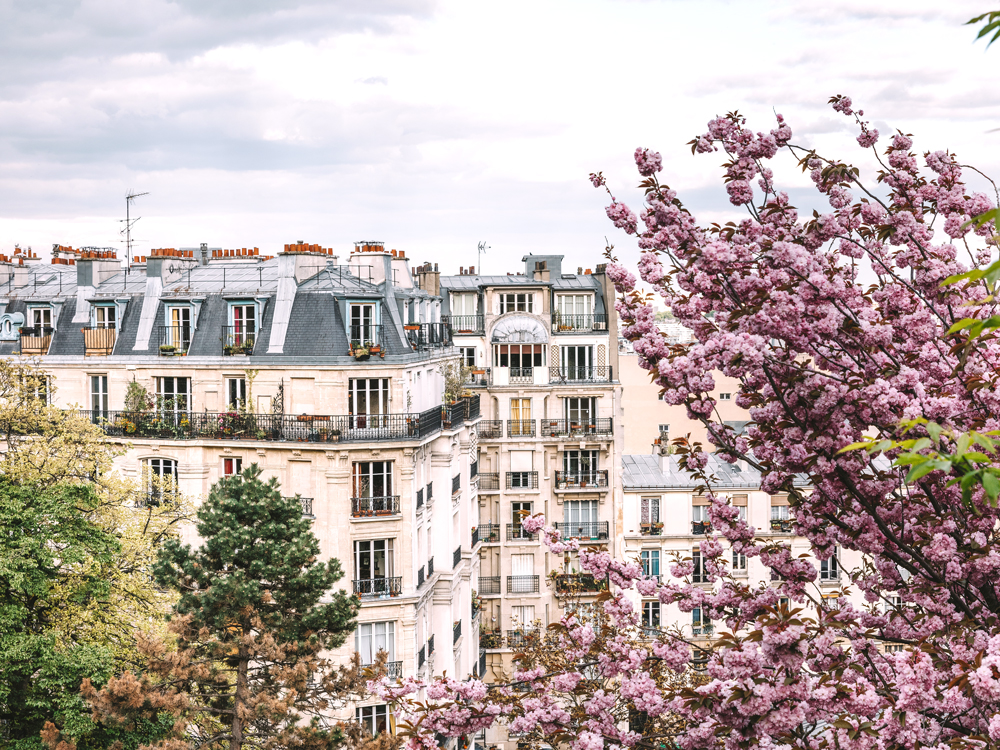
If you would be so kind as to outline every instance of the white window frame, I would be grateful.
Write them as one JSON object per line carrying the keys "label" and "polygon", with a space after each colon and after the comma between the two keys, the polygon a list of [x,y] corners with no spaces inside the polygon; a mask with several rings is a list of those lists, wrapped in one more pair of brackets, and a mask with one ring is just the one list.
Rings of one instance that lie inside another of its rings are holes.
{"label": "white window frame", "polygon": [[227,456],[222,458],[222,463],[221,476],[235,476],[242,472],[242,457],[233,457]]}
{"label": "white window frame", "polygon": [[511,312],[533,313],[533,300],[534,294],[531,292],[504,292],[499,294],[500,310],[500,314],[513,313]]}
{"label": "white window frame", "polygon": [[[179,463],[176,459],[160,457],[151,457],[142,459],[142,472],[147,504],[158,504],[164,496],[171,496],[177,493],[179,467]],[[160,487],[154,487],[152,479],[153,475],[160,477]]]}
{"label": "white window frame", "polygon": [[388,656],[387,661],[391,662],[396,661],[395,654],[395,621],[389,620],[364,623],[358,623],[355,632],[355,650],[360,656],[362,665],[368,666],[374,663],[375,658],[380,650],[385,650]]}
{"label": "white window frame", "polygon": [[118,330],[118,309],[116,305],[110,305],[102,304],[93,306],[93,328]]}
{"label": "white window frame", "polygon": [[92,374],[89,376],[90,382],[91,408],[92,416],[107,418],[109,414],[108,374]]}
{"label": "white window frame", "polygon": [[[192,410],[191,378],[184,376],[161,376],[156,378],[156,413],[163,415],[189,415]],[[165,408],[168,399],[173,399],[172,408]],[[177,387],[183,384],[183,388]]]}
{"label": "white window frame", "polygon": [[[190,347],[193,329],[193,307],[187,304],[182,305],[172,304],[165,307],[165,325],[169,333],[166,343],[173,346],[180,351],[185,351]],[[175,312],[177,318],[175,322]]]}
{"label": "white window frame", "polygon": [[[384,732],[392,735],[392,714],[388,704],[380,704],[371,706],[361,706],[356,708],[356,721],[367,729],[373,737]],[[378,727],[384,721],[384,730],[379,731]]]}
{"label": "white window frame", "polygon": [[231,376],[225,378],[226,396],[226,409],[230,411],[239,411],[246,403],[247,396],[246,379],[244,376]]}

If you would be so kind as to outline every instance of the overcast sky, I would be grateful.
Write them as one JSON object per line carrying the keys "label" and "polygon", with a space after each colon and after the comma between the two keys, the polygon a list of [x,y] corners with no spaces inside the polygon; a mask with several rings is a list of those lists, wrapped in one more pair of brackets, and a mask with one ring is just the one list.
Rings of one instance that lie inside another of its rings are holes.
{"label": "overcast sky", "polygon": [[[16,242],[41,251],[54,243],[116,247],[128,189],[151,193],[138,201],[137,250],[208,244],[223,247],[257,246],[269,253],[297,239],[348,250],[355,240],[380,240],[451,272],[475,262],[477,240],[491,245],[482,265],[490,274],[516,270],[524,252],[563,252],[569,265],[595,266],[608,238],[630,259],[635,247],[604,218],[605,197],[589,185],[587,173],[603,169],[612,187],[636,207],[633,150],[641,144],[664,153],[664,178],[707,221],[729,215],[717,155],[693,157],[686,145],[712,116],[738,108],[757,130],[771,129],[775,110],[787,116],[799,143],[868,167],[845,120],[825,104],[832,94],[849,94],[884,134],[898,128],[914,134],[917,150],[949,148],[996,178],[1000,173],[1000,115],[1000,43],[990,52],[963,21],[996,5],[986,0],[753,2],[585,0],[325,0],[0,0],[0,252],[10,252]],[[811,207],[805,179],[789,166],[778,173],[801,207]]]}

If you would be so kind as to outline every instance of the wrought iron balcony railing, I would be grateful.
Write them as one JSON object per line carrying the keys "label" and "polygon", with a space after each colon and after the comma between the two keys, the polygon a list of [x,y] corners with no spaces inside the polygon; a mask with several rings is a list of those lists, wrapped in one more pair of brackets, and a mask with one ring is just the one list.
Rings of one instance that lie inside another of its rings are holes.
{"label": "wrought iron balcony railing", "polygon": [[539,575],[519,575],[517,576],[507,576],[507,593],[519,594],[532,593],[539,593]]}
{"label": "wrought iron balcony railing", "polygon": [[523,649],[537,642],[542,637],[537,629],[525,629],[508,631],[505,638],[506,646],[512,649]]}
{"label": "wrought iron balcony railing", "polygon": [[498,472],[485,472],[478,475],[478,488],[480,492],[498,492],[500,489],[500,476]]}
{"label": "wrought iron balcony railing", "polygon": [[303,516],[311,518],[315,517],[313,512],[314,498],[309,498],[301,497],[302,512]]}
{"label": "wrought iron balcony railing", "polygon": [[192,330],[189,325],[182,325],[178,326],[158,326],[158,348],[160,356],[172,356],[186,353],[190,347],[191,342]]}
{"label": "wrought iron balcony railing", "polygon": [[391,679],[399,679],[403,677],[402,661],[392,661],[386,663],[386,676]]}
{"label": "wrought iron balcony railing", "polygon": [[222,345],[222,355],[227,356],[250,355],[253,353],[256,339],[256,331],[250,330],[245,326],[223,326],[221,339]]}
{"label": "wrought iron balcony railing", "polygon": [[503,420],[481,420],[477,427],[477,431],[479,439],[496,440],[503,438]]}
{"label": "wrought iron balcony railing", "polygon": [[593,436],[611,436],[613,432],[613,418],[582,417],[541,420],[540,433],[542,437],[564,437],[573,438]]}
{"label": "wrought iron balcony railing", "polygon": [[526,531],[520,523],[515,524],[507,524],[507,541],[536,541],[536,534]]}
{"label": "wrought iron balcony railing", "polygon": [[536,433],[535,427],[536,423],[535,420],[508,420],[507,425],[507,434],[509,438],[524,437],[534,437]]}
{"label": "wrought iron balcony railing", "polygon": [[594,331],[608,331],[608,318],[606,314],[571,314],[556,312],[552,317],[552,333],[586,333]]}
{"label": "wrought iron balcony railing", "polygon": [[498,649],[503,648],[504,639],[501,631],[497,630],[480,630],[480,647],[484,649]]}
{"label": "wrought iron balcony railing", "polygon": [[354,324],[348,326],[349,354],[357,359],[363,360],[373,356],[384,356],[384,329],[382,325],[370,324]]}
{"label": "wrought iron balcony railing", "polygon": [[400,496],[379,496],[377,497],[352,497],[351,501],[352,517],[360,517],[383,516],[395,515],[400,513]]}
{"label": "wrought iron balcony railing", "polygon": [[491,368],[485,367],[474,367],[467,372],[463,383],[468,387],[488,387],[492,385],[492,372]]}
{"label": "wrought iron balcony railing", "polygon": [[[165,438],[179,440],[243,440],[335,443],[340,442],[367,442],[417,439],[441,431],[441,407],[435,407],[419,414],[299,415],[252,414],[237,411],[221,412],[200,412],[179,409],[166,413],[152,410],[141,412],[131,411],[85,410],[80,414],[102,428],[104,434],[110,437],[141,438]],[[478,408],[478,396],[468,400],[468,409]]]}
{"label": "wrought iron balcony railing", "polygon": [[404,326],[407,340],[412,347],[418,350],[451,346],[452,342],[451,330],[447,322],[437,323],[409,324]]}
{"label": "wrought iron balcony railing", "polygon": [[481,523],[477,528],[480,541],[487,544],[495,544],[500,542],[500,525],[492,522]]}
{"label": "wrought iron balcony railing", "polygon": [[456,620],[453,625],[453,644],[457,644],[457,643],[461,637],[462,631],[461,624],[461,620]]}
{"label": "wrought iron balcony railing", "polygon": [[435,640],[435,636],[432,634],[428,640],[428,655],[433,654],[435,648],[434,644]]}
{"label": "wrought iron balcony railing", "polygon": [[707,521],[692,521],[692,535],[708,535],[711,531],[711,524]]}
{"label": "wrought iron balcony railing", "polygon": [[353,593],[363,598],[378,598],[399,596],[401,593],[401,577],[380,577],[368,579],[353,579]]}
{"label": "wrought iron balcony railing", "polygon": [[449,324],[453,335],[459,335],[480,334],[484,333],[484,315],[451,315],[442,319]]}
{"label": "wrought iron balcony railing", "polygon": [[608,488],[608,470],[587,470],[575,472],[567,472],[555,471],[556,489]]}
{"label": "wrought iron balcony railing", "polygon": [[481,595],[497,595],[501,594],[501,580],[500,576],[485,577],[481,576],[478,579],[478,593]]}
{"label": "wrought iron balcony railing", "polygon": [[561,384],[587,382],[613,382],[613,368],[609,366],[560,366],[558,367],[550,367],[550,384]]}
{"label": "wrought iron balcony railing", "polygon": [[427,572],[428,580],[434,573],[434,558],[432,557],[428,559],[427,566]]}
{"label": "wrought iron balcony railing", "polygon": [[538,471],[529,471],[525,472],[506,472],[506,489],[538,489]]}
{"label": "wrought iron balcony railing", "polygon": [[608,540],[609,536],[609,522],[605,521],[594,521],[591,522],[556,523],[555,528],[561,532],[563,539],[574,539],[596,541]]}
{"label": "wrought iron balcony railing", "polygon": [[602,579],[595,579],[593,575],[589,574],[560,574],[555,577],[555,585],[557,593],[590,593],[597,592],[606,588],[606,582]]}
{"label": "wrought iron balcony railing", "polygon": [[424,584],[425,580],[425,569],[423,565],[418,569],[417,578],[417,587],[420,588]]}
{"label": "wrought iron balcony railing", "polygon": [[512,385],[530,385],[534,383],[534,369],[531,367],[509,367],[509,383]]}
{"label": "wrought iron balcony railing", "polygon": [[453,555],[453,568],[457,568],[460,564],[462,559],[462,550],[460,546],[454,550]]}

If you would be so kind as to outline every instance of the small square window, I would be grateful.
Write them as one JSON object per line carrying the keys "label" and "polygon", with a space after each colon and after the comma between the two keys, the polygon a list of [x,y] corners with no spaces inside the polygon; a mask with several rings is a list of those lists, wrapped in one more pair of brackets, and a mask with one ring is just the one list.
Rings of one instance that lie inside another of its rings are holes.
{"label": "small square window", "polygon": [[240,473],[242,470],[242,458],[223,458],[223,476],[233,476]]}
{"label": "small square window", "polygon": [[731,393],[720,393],[719,397],[721,401],[727,401],[731,400]]}

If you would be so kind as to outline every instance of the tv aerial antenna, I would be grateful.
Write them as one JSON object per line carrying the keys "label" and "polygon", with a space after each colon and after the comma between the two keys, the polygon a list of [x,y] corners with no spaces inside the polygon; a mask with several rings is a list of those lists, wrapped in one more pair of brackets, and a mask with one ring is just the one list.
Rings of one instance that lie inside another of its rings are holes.
{"label": "tv aerial antenna", "polygon": [[132,204],[137,198],[151,194],[148,192],[135,193],[137,192],[130,190],[126,196],[126,219],[118,221],[124,221],[124,227],[120,233],[125,236],[126,252],[126,263],[130,267],[132,260],[132,245],[131,230],[135,223],[139,221],[142,217],[137,217],[133,220],[130,215],[130,210]]}
{"label": "tv aerial antenna", "polygon": [[477,266],[480,271],[480,275],[482,275],[483,271],[481,263],[481,254],[485,253],[489,246],[483,241],[478,242],[477,255]]}

